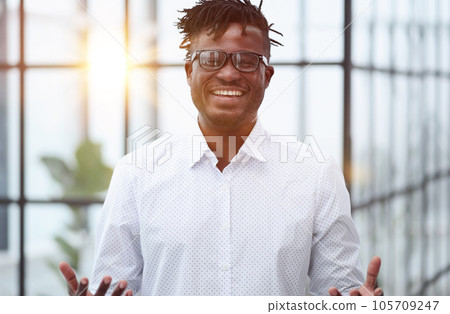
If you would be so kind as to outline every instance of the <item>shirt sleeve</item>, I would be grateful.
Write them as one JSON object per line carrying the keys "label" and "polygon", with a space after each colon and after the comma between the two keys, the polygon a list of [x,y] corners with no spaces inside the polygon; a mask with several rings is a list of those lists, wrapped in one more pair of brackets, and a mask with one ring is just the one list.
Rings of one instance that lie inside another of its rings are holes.
{"label": "shirt sleeve", "polygon": [[364,281],[359,260],[359,236],[351,218],[350,199],[340,167],[331,159],[326,159],[322,176],[317,187],[315,196],[316,208],[309,274],[310,280],[310,292],[314,295],[328,295],[328,289],[334,285],[343,295],[348,295],[351,289],[359,287]]}
{"label": "shirt sleeve", "polygon": [[127,290],[131,289],[135,295],[140,293],[142,277],[143,260],[141,252],[140,239],[139,221],[136,196],[136,176],[133,175],[134,167],[125,163],[124,157],[115,168],[105,202],[103,206],[97,230],[93,271],[90,286],[90,291],[95,292],[104,276],[108,275],[112,277],[112,282],[107,294],[111,294],[119,281],[125,279],[128,283]]}

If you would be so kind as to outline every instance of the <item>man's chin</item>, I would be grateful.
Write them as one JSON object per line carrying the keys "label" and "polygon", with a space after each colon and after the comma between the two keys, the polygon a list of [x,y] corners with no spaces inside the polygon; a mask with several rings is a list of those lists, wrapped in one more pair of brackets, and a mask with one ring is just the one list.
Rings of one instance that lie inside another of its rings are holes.
{"label": "man's chin", "polygon": [[209,112],[206,117],[208,123],[218,128],[229,129],[238,128],[242,128],[246,124],[252,124],[252,120],[250,115],[240,112],[235,112],[224,110],[219,110],[215,112]]}

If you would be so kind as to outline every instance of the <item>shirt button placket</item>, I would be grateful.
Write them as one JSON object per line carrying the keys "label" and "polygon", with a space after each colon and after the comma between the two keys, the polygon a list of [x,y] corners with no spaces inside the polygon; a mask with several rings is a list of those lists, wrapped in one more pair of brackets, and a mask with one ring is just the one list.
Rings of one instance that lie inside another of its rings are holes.
{"label": "shirt button placket", "polygon": [[220,239],[220,245],[221,245],[219,257],[219,277],[222,284],[222,295],[231,295],[231,271],[232,267],[231,262],[231,245],[230,222],[230,204],[231,206],[230,197],[230,184],[223,179],[223,183],[219,185],[220,205],[221,210],[220,213],[219,229]]}

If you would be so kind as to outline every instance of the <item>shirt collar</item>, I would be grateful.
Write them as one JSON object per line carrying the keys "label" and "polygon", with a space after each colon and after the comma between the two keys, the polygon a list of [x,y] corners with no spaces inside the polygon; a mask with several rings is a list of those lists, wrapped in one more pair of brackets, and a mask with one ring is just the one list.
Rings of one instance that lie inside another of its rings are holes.
{"label": "shirt collar", "polygon": [[[262,154],[255,151],[259,146],[262,142],[268,139],[268,135],[259,119],[257,119],[256,123],[248,137],[233,160],[237,158],[238,160],[242,160],[245,156],[249,156],[246,159],[254,158],[262,162],[266,161],[262,155]],[[197,124],[194,131],[191,143],[192,145],[192,162],[191,167],[196,164],[204,158],[209,158],[215,165],[217,162],[217,158],[213,152],[211,151],[201,130],[199,125]]]}

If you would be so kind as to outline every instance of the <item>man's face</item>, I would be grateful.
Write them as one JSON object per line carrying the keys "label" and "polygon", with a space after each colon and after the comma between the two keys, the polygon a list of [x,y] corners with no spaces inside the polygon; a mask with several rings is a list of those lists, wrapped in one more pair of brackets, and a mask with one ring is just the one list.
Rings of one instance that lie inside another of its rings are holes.
{"label": "man's face", "polygon": [[[261,62],[255,72],[244,73],[236,70],[229,58],[221,69],[212,71],[201,68],[197,59],[192,62],[188,61],[185,65],[187,81],[190,86],[192,99],[199,112],[199,119],[202,124],[228,128],[251,124],[256,117],[258,109],[263,99],[265,90],[268,86],[274,71],[272,66],[266,66]],[[214,35],[208,36],[206,29],[193,39],[192,46],[192,52],[200,50],[217,50],[229,53],[246,51],[264,55],[268,58],[268,52],[264,50],[264,41],[262,33],[258,28],[250,25],[246,27],[246,34],[242,36],[242,24],[232,23],[221,37],[216,40],[213,39]]]}

